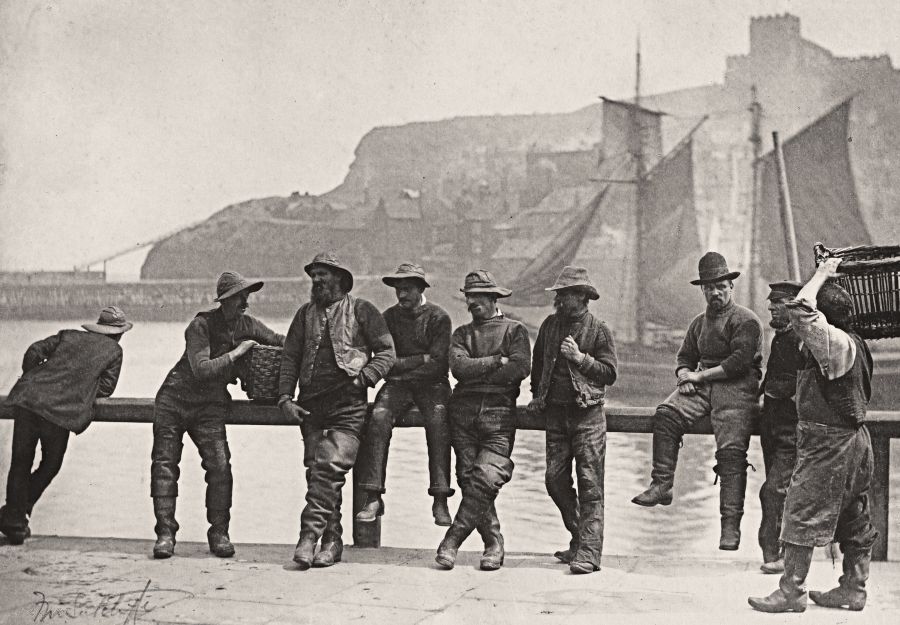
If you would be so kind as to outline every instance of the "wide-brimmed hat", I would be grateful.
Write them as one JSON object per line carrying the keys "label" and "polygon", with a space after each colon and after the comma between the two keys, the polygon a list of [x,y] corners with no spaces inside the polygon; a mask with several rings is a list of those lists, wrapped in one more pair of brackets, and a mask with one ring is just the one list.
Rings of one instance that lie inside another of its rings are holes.
{"label": "wide-brimmed hat", "polygon": [[565,289],[579,289],[587,293],[591,300],[595,300],[599,299],[599,294],[589,278],[587,272],[586,268],[575,266],[565,266],[559,275],[554,285],[544,290],[550,291],[557,291]]}
{"label": "wide-brimmed hat", "polygon": [[407,279],[416,280],[422,283],[423,287],[431,287],[426,278],[424,269],[419,265],[412,263],[406,262],[399,265],[393,274],[382,277],[382,282],[389,286],[394,287],[399,280]]}
{"label": "wide-brimmed hat", "polygon": [[304,271],[311,276],[311,270],[317,266],[322,266],[337,271],[345,276],[346,281],[343,290],[348,293],[353,287],[353,277],[351,271],[341,263],[334,252],[323,252],[316,255],[312,261],[304,267]]}
{"label": "wide-brimmed hat", "polygon": [[133,327],[132,323],[127,321],[124,312],[116,306],[108,306],[101,310],[97,323],[90,323],[82,324],[83,328],[91,332],[110,335],[125,333]]}
{"label": "wide-brimmed hat", "polygon": [[245,290],[249,293],[255,292],[263,288],[264,282],[260,280],[249,280],[245,278],[239,273],[231,271],[226,271],[221,274],[217,281],[215,302],[219,302],[240,292]]}
{"label": "wide-brimmed hat", "polygon": [[459,290],[464,293],[476,293],[493,294],[500,298],[505,298],[512,294],[511,290],[498,285],[492,274],[488,271],[479,269],[471,272],[466,275],[463,288]]}
{"label": "wide-brimmed hat", "polygon": [[801,282],[793,280],[787,280],[771,283],[769,284],[770,292],[767,297],[768,300],[790,299],[795,297],[804,286]]}
{"label": "wide-brimmed hat", "polygon": [[698,267],[699,279],[689,281],[694,285],[700,285],[714,283],[721,280],[733,280],[739,276],[740,272],[729,270],[725,258],[717,252],[709,251],[699,260]]}

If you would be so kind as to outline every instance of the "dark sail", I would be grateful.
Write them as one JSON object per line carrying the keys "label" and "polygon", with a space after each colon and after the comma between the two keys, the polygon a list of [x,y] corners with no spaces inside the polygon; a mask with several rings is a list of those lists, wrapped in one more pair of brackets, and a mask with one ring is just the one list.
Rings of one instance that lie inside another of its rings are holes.
{"label": "dark sail", "polygon": [[[814,270],[813,246],[818,240],[833,248],[872,243],[870,235],[861,213],[850,162],[848,132],[850,99],[848,99],[786,141],[782,146],[794,220],[801,275],[807,279]],[[782,280],[791,277],[782,235],[783,229],[780,214],[777,170],[773,151],[759,160],[761,180],[758,247],[762,277],[768,281]]]}
{"label": "dark sail", "polygon": [[607,185],[577,213],[573,216],[561,230],[522,271],[510,285],[513,295],[506,301],[515,306],[547,306],[550,300],[545,288],[553,284],[563,266],[571,265],[591,224],[595,218],[609,187]]}
{"label": "dark sail", "polygon": [[642,284],[642,292],[647,295],[637,304],[643,307],[645,321],[671,327],[685,327],[696,314],[700,301],[695,289],[690,287],[689,281],[695,277],[697,257],[702,253],[695,215],[692,138],[688,137],[668,155],[650,172],[640,194],[643,213],[642,244],[643,254],[637,270],[637,278]]}

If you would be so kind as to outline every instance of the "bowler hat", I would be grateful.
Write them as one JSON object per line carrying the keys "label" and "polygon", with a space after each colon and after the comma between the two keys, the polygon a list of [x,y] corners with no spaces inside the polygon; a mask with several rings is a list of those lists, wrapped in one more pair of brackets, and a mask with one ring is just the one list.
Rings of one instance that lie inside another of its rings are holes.
{"label": "bowler hat", "polygon": [[587,293],[591,300],[595,300],[599,299],[599,294],[588,276],[586,268],[575,266],[565,266],[559,275],[554,285],[544,290],[550,291],[558,291],[564,289],[579,289]]}
{"label": "bowler hat", "polygon": [[769,284],[770,292],[766,299],[771,300],[775,300],[793,298],[797,295],[803,286],[802,282],[791,280],[785,280],[772,283]]}
{"label": "bowler hat", "polygon": [[396,270],[393,274],[383,277],[382,282],[389,286],[394,287],[399,280],[407,279],[414,280],[421,282],[424,287],[431,287],[426,278],[424,269],[419,265],[408,262],[403,262]]}
{"label": "bowler hat", "polygon": [[729,270],[725,258],[720,254],[713,251],[709,251],[699,260],[698,267],[699,279],[689,281],[694,285],[700,285],[713,283],[723,280],[733,280],[739,276],[740,272],[733,272]]}
{"label": "bowler hat", "polygon": [[309,275],[314,267],[319,266],[325,267],[332,270],[336,270],[345,277],[345,282],[341,285],[344,291],[349,292],[353,286],[353,276],[349,269],[341,263],[334,252],[321,252],[315,256],[313,260],[304,267],[304,271]]}
{"label": "bowler hat", "polygon": [[133,327],[132,323],[127,321],[124,312],[119,308],[115,306],[108,306],[101,310],[97,324],[91,323],[82,324],[83,328],[91,332],[110,335],[125,333]]}
{"label": "bowler hat", "polygon": [[219,277],[217,281],[216,291],[217,295],[214,301],[219,302],[240,292],[245,290],[249,293],[255,292],[263,288],[264,282],[260,280],[249,280],[245,278],[239,273],[230,271],[225,271]]}
{"label": "bowler hat", "polygon": [[493,294],[500,298],[505,298],[512,294],[511,290],[498,285],[492,274],[488,271],[479,269],[471,272],[466,275],[463,288],[459,290],[466,294],[472,293],[475,294],[481,293],[488,294]]}

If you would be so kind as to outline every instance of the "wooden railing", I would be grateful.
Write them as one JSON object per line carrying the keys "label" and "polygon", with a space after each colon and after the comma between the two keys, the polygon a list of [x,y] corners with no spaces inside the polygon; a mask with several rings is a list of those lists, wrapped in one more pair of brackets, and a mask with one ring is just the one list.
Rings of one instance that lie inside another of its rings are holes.
{"label": "wooden railing", "polygon": [[[887,561],[889,524],[890,438],[900,438],[900,411],[869,411],[866,418],[872,441],[875,468],[870,501],[872,522],[880,534],[873,548],[873,560]],[[115,423],[152,423],[154,400],[147,398],[111,398],[96,401],[95,422]],[[226,423],[230,425],[287,426],[297,427],[296,423],[288,421],[276,407],[257,404],[246,400],[237,400],[232,402]],[[655,407],[606,407],[607,432],[652,434],[652,419]],[[362,489],[354,488],[354,544],[361,547],[380,547],[381,517],[372,523],[359,523],[355,521],[355,514],[362,506]],[[529,414],[520,405],[517,417],[517,428],[528,430],[545,430],[544,419]],[[395,419],[395,427],[423,427],[422,416],[414,409]],[[709,419],[699,421],[689,434],[712,435]],[[0,396],[0,418],[10,418],[9,410],[5,406],[5,397]]]}

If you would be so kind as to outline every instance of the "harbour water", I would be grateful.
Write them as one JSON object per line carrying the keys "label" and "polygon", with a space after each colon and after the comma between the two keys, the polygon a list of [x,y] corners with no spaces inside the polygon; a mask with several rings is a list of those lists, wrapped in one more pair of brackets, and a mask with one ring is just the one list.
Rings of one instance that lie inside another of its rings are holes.
{"label": "harbour water", "polygon": [[[34,534],[95,537],[152,538],[154,521],[149,493],[150,455],[152,436],[150,425],[94,423],[84,434],[71,438],[63,468],[34,511],[32,526]],[[674,555],[732,558],[734,554],[718,551],[718,486],[713,485],[714,443],[709,436],[686,436],[676,477],[675,504],[646,510],[629,503],[649,479],[650,435],[611,433],[608,438],[606,466],[606,553]],[[235,484],[231,538],[239,543],[294,543],[305,491],[300,430],[288,427],[230,426],[229,433]],[[544,432],[518,432],[513,458],[516,466],[512,481],[503,488],[497,504],[508,551],[551,552],[566,545],[568,538],[557,512],[544,487]],[[392,441],[387,478],[386,512],[382,526],[382,545],[398,547],[435,548],[444,532],[431,521],[424,432],[418,429],[396,429]],[[114,397],[153,397],[165,374],[183,353],[183,323],[141,322],[123,338],[124,366]],[[0,394],[6,394],[19,375],[22,355],[29,344],[65,328],[77,328],[82,321],[0,321]],[[197,451],[186,437],[178,504],[179,539],[204,541],[206,527],[203,503],[205,485]],[[749,460],[758,470],[749,474],[740,556],[758,558],[756,532],[759,522],[758,492],[764,478],[759,440],[753,439]],[[0,420],[0,474],[5,484],[13,422]],[[900,505],[892,505],[889,558],[900,557]],[[891,487],[895,503],[900,495],[899,443],[894,440]],[[639,405],[647,401],[619,395],[613,386],[609,394],[610,404]],[[278,332],[286,332],[289,319],[265,319]],[[345,508],[345,537],[350,541],[350,507]],[[529,401],[528,391],[524,384],[520,404]],[[480,549],[474,537],[463,548]],[[231,396],[245,397],[235,385]],[[451,499],[451,511],[460,498]]]}

